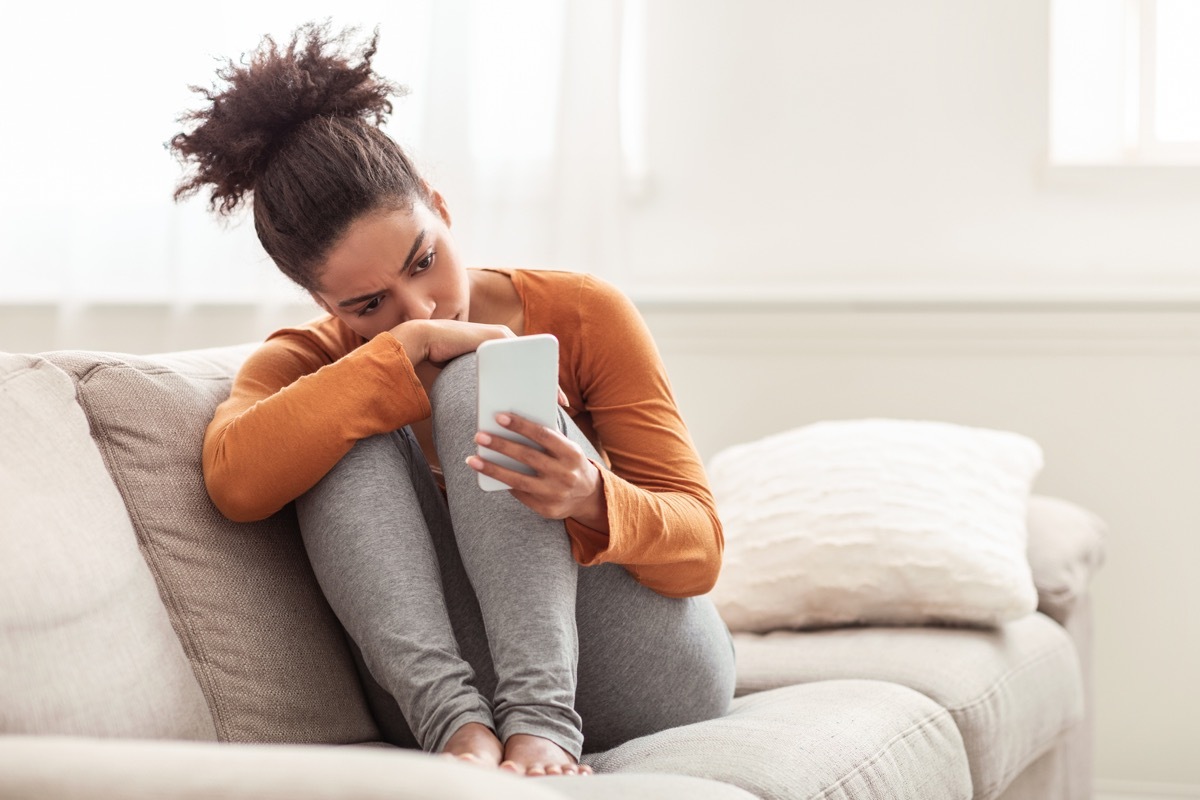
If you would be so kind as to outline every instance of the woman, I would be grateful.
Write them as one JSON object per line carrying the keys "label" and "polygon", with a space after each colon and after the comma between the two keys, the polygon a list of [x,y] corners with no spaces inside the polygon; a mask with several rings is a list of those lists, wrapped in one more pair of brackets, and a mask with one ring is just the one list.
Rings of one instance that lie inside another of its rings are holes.
{"label": "woman", "polygon": [[[191,127],[171,140],[178,157],[195,168],[176,190],[177,199],[210,186],[212,208],[228,214],[250,197],[259,239],[272,260],[328,313],[313,322],[274,333],[248,358],[206,432],[203,460],[207,490],[222,513],[237,521],[261,520],[294,500],[305,546],[323,591],[356,646],[373,710],[390,740],[529,775],[588,774],[580,753],[725,713],[733,690],[733,652],[728,632],[706,597],[719,570],[723,538],[704,472],[674,403],[654,343],[632,304],[610,285],[587,275],[549,271],[467,269],[456,253],[446,200],[421,179],[400,147],[378,129],[400,88],[372,72],[377,37],[357,49],[322,25],[299,28],[284,49],[267,37],[254,55],[217,71],[225,86],[199,90],[207,102],[182,118]],[[543,452],[476,431],[474,350],[487,339],[550,332],[560,339],[560,410],[557,430],[504,414],[501,423],[541,445]],[[533,467],[533,476],[518,475],[473,455],[480,443]],[[510,492],[484,492],[477,487],[478,472],[512,485]]]}

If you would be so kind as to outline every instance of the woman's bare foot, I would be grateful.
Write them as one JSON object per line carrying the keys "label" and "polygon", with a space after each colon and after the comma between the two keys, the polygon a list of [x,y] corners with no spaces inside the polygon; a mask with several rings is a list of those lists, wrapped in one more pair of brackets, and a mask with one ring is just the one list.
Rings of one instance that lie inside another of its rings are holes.
{"label": "woman's bare foot", "polygon": [[492,767],[499,766],[503,753],[503,748],[495,733],[489,727],[477,722],[468,722],[452,734],[442,751],[443,755],[450,756],[469,763]]}
{"label": "woman's bare foot", "polygon": [[565,775],[591,775],[593,770],[588,766],[578,764],[574,758],[552,741],[541,737],[529,734],[514,734],[508,738],[504,745],[503,760],[499,766],[503,770],[530,776]]}

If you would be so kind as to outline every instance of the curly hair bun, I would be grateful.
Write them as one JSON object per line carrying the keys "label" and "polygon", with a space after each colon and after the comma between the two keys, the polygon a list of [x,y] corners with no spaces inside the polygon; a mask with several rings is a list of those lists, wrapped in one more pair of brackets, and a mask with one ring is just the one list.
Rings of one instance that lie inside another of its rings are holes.
{"label": "curly hair bun", "polygon": [[193,125],[190,131],[177,134],[168,143],[184,166],[194,161],[195,173],[179,183],[174,195],[177,200],[195,193],[211,183],[210,207],[225,215],[235,209],[294,131],[315,118],[357,118],[378,127],[393,110],[388,97],[407,94],[407,88],[379,77],[370,64],[376,52],[378,28],[367,42],[354,48],[350,41],[356,29],[350,27],[334,35],[328,21],[321,24],[310,22],[295,29],[287,46],[282,50],[271,36],[264,36],[257,50],[235,63],[231,58],[216,73],[225,86],[189,87],[207,100],[205,107],[184,113],[177,121]]}

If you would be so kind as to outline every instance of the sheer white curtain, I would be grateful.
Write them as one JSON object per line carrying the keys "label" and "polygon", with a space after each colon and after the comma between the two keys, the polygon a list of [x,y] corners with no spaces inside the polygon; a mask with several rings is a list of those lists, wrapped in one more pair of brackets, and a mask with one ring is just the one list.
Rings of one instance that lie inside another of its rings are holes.
{"label": "sheer white curtain", "polygon": [[622,264],[624,199],[637,157],[635,41],[640,14],[637,2],[545,0],[342,0],[332,16],[328,4],[303,0],[256,2],[209,1],[202,16],[167,5],[105,3],[29,4],[7,21],[6,47],[0,50],[8,97],[0,121],[0,264],[3,268],[0,304],[50,303],[69,315],[76,308],[115,303],[167,304],[178,309],[224,303],[276,305],[304,300],[262,253],[246,213],[223,225],[207,212],[204,196],[176,205],[170,195],[182,171],[163,145],[180,128],[174,118],[200,100],[187,86],[211,83],[221,58],[251,50],[265,32],[282,41],[302,21],[330,19],[334,26],[357,25],[365,35],[379,26],[378,71],[413,90],[397,101],[388,132],[404,145],[449,203],[460,244],[472,264],[582,269],[613,276]]}

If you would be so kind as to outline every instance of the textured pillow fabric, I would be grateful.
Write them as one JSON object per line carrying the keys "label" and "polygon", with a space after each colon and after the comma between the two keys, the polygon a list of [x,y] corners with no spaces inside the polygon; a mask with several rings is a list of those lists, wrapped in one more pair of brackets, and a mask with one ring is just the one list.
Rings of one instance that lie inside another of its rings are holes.
{"label": "textured pillow fabric", "polygon": [[370,715],[345,637],[317,584],[305,554],[291,505],[269,520],[248,524],[231,523],[214,508],[204,487],[200,461],[203,434],[216,405],[228,395],[232,376],[249,348],[221,348],[146,357],[72,351],[42,354],[74,377],[91,432],[129,511],[142,549],[210,707],[219,738],[226,741],[351,743],[378,739],[378,729]]}
{"label": "textured pillow fabric", "polygon": [[34,357],[0,354],[0,627],[0,734],[50,734],[134,738],[216,739],[216,733],[207,704],[162,603],[151,574],[139,552],[133,526],[91,438],[70,377],[45,361]]}
{"label": "textured pillow fabric", "polygon": [[1014,433],[928,421],[871,419],[817,423],[723,450],[710,461],[709,475],[726,536],[724,567],[711,596],[731,630],[758,632],[855,624],[941,624],[996,625],[1034,611],[1038,599],[1026,555],[1026,516],[1031,486],[1042,465],[1042,449],[1031,439]]}

